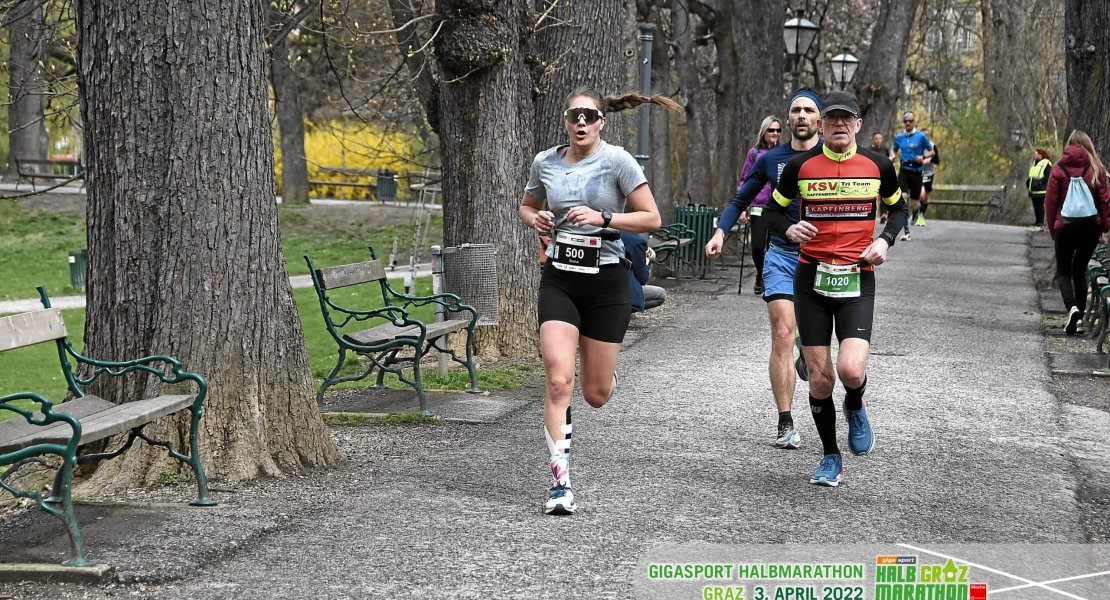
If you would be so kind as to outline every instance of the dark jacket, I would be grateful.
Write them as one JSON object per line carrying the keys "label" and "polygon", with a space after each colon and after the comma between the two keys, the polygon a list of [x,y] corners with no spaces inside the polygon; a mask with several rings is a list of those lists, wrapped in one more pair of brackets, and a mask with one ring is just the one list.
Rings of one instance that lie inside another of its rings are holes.
{"label": "dark jacket", "polygon": [[1063,227],[1064,223],[1061,212],[1070,183],[1070,177],[1082,176],[1092,192],[1098,214],[1094,218],[1099,222],[1099,230],[1103,232],[1110,231],[1110,187],[1105,171],[1099,176],[1099,185],[1091,187],[1089,177],[1090,160],[1085,149],[1077,145],[1069,145],[1065,150],[1063,155],[1052,168],[1045,197],[1045,209],[1046,221],[1050,234],[1054,237],[1056,231]]}
{"label": "dark jacket", "polygon": [[642,286],[646,284],[649,278],[649,269],[646,258],[647,240],[645,235],[636,233],[621,232],[620,237],[625,249],[626,257],[631,263],[631,268],[629,274],[629,284],[632,307],[633,311],[644,311],[644,298]]}

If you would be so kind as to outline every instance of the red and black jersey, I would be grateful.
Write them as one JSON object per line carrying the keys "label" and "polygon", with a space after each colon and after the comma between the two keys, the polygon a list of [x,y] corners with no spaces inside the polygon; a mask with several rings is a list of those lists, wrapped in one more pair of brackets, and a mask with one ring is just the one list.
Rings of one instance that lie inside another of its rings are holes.
{"label": "red and black jersey", "polygon": [[[783,212],[794,197],[799,198],[799,218],[817,227],[817,234],[808,242],[801,245],[802,260],[817,261],[832,264],[854,264],[859,262],[859,256],[872,242],[878,200],[891,207],[892,218],[899,205],[903,218],[905,211],[895,170],[889,159],[878,154],[855,146],[843,153],[836,153],[822,143],[793,159],[785,166],[768,207]],[[893,226],[896,219],[891,218],[882,235],[891,247],[902,224]]]}

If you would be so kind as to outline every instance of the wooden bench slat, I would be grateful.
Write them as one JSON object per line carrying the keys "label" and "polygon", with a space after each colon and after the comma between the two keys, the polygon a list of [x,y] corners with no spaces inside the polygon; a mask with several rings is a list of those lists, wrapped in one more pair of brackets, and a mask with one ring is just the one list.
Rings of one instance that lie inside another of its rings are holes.
{"label": "wooden bench slat", "polygon": [[389,322],[372,328],[343,335],[348,339],[356,343],[364,345],[374,345],[395,339],[409,332],[417,329],[416,326],[403,327],[398,327]]}
{"label": "wooden bench slat", "polygon": [[[419,331],[417,326],[398,327],[388,323],[373,328],[345,335],[349,339],[357,343],[365,345],[373,345],[392,340],[405,337],[415,338]],[[466,329],[469,320],[452,319],[441,322],[434,322],[426,324],[426,339],[431,340],[447,334]]]}
{"label": "wooden bench slat", "polygon": [[[81,419],[82,431],[80,445],[94,442],[128,430],[139,425],[154,421],[191,405],[194,398],[190,395],[166,395],[147,400],[119,404],[91,414]],[[72,433],[72,429],[66,424],[60,423],[46,427],[36,427],[32,433],[16,439],[4,442],[0,447],[0,452],[6,452],[41,443],[66,443]]]}
{"label": "wooden bench slat", "polygon": [[1006,185],[994,184],[939,184],[933,186],[933,190],[944,191],[975,192],[1005,192]]}
{"label": "wooden bench slat", "polygon": [[[53,412],[62,412],[79,419],[114,406],[111,402],[98,397],[89,395],[54,405]],[[43,426],[30,423],[21,416],[17,416],[0,423],[0,447],[9,440],[14,440],[22,437],[37,430],[41,430]],[[35,411],[34,415],[38,418],[42,417],[41,411]]]}
{"label": "wooden bench slat", "polygon": [[51,308],[0,318],[0,352],[37,344],[42,342],[56,340],[67,336],[64,322],[59,308]]}
{"label": "wooden bench slat", "polygon": [[319,280],[324,289],[333,289],[385,279],[386,275],[385,267],[381,260],[374,260],[337,266],[317,270]]}
{"label": "wooden bench slat", "polygon": [[958,206],[974,206],[983,207],[988,206],[992,203],[989,201],[961,201],[955,200],[937,199],[930,197],[928,203],[932,204]]}
{"label": "wooden bench slat", "polygon": [[332,181],[322,180],[311,180],[307,183],[311,185],[317,185],[324,186],[328,185],[356,187],[373,188],[377,187],[373,183],[355,182]]}
{"label": "wooden bench slat", "polygon": [[663,240],[657,240],[653,238],[648,241],[649,247],[656,251],[665,250],[671,250],[689,245],[694,241],[693,238],[686,238]]}

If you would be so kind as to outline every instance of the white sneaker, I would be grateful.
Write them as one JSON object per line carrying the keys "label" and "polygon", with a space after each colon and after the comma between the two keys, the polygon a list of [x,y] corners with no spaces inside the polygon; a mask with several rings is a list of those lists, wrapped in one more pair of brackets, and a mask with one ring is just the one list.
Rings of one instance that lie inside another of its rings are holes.
{"label": "white sneaker", "polygon": [[904,233],[899,237],[900,241],[911,241],[911,238],[909,233]]}
{"label": "white sneaker", "polygon": [[555,485],[550,488],[548,497],[544,507],[544,513],[548,515],[572,515],[576,513],[577,506],[574,500],[574,495],[570,485],[566,484],[564,485]]}
{"label": "white sneaker", "polygon": [[1070,310],[1067,316],[1067,322],[1065,326],[1065,333],[1068,335],[1075,335],[1078,330],[1078,325],[1082,318],[1082,314],[1076,306],[1073,306]]}

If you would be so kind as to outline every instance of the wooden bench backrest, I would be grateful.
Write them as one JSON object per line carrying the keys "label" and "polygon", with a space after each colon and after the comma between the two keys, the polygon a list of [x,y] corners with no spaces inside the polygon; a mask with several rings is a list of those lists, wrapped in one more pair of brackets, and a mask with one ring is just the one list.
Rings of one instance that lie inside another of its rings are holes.
{"label": "wooden bench backrest", "polygon": [[67,333],[60,309],[56,308],[42,310],[8,316],[0,318],[0,352],[19,348],[66,337]]}
{"label": "wooden bench backrest", "polygon": [[386,278],[386,273],[384,265],[380,259],[363,262],[337,266],[316,270],[317,277],[323,289],[334,289],[354,285],[382,280]]}

